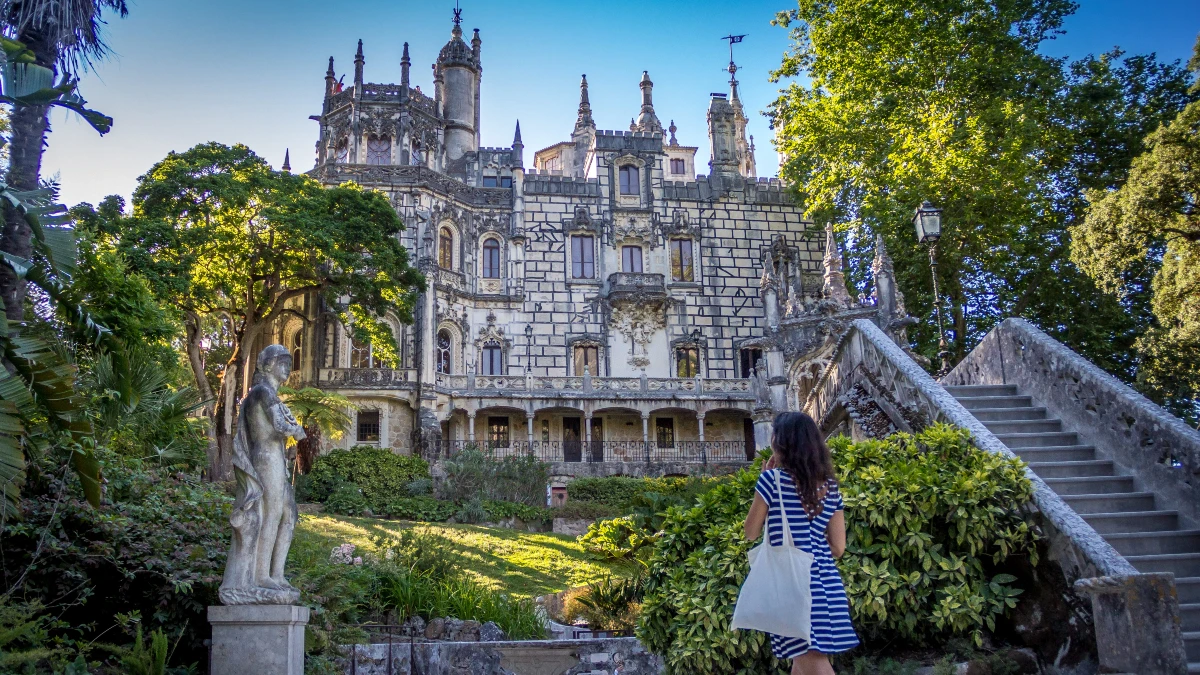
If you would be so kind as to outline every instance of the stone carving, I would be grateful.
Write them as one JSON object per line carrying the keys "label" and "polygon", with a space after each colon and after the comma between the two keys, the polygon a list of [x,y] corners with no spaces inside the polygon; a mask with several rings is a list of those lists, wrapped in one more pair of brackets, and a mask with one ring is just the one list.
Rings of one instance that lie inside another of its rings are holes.
{"label": "stone carving", "polygon": [[640,221],[635,217],[631,217],[626,220],[613,222],[613,238],[614,244],[630,243],[637,244],[644,244],[653,248],[655,242],[655,229],[651,222]]}
{"label": "stone carving", "polygon": [[277,388],[290,376],[292,361],[288,348],[275,343],[258,354],[254,385],[241,403],[234,443],[233,465],[237,484],[236,498],[230,520],[234,533],[224,577],[219,593],[220,601],[227,605],[272,604],[295,604],[299,599],[299,591],[290,585],[284,576],[284,569],[297,517],[296,504],[287,469],[286,438],[305,439],[305,433],[285,404],[278,398]]}
{"label": "stone carving", "polygon": [[487,325],[480,328],[478,337],[476,340],[476,346],[481,347],[489,343],[494,343],[502,346],[507,350],[511,346],[511,342],[506,338],[503,327],[495,325],[497,318],[494,313],[489,311],[487,318]]}
{"label": "stone carving", "polygon": [[636,303],[622,303],[612,309],[612,320],[617,329],[631,342],[631,351],[629,363],[636,368],[644,368],[649,365],[648,348],[656,332],[666,327],[666,314],[662,305],[651,305]]}

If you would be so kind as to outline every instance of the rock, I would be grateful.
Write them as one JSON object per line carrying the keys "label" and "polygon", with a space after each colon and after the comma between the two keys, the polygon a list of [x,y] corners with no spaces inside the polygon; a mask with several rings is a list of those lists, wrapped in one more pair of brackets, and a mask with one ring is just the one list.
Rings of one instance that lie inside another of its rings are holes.
{"label": "rock", "polygon": [[1010,649],[1004,652],[1005,656],[1017,664],[1020,669],[1018,672],[1024,674],[1036,674],[1040,672],[1040,668],[1036,654],[1032,649],[1023,648],[1021,649]]}
{"label": "rock", "polygon": [[413,616],[404,622],[403,627],[403,634],[406,636],[418,637],[424,635],[426,627],[425,621],[419,616]]}
{"label": "rock", "polygon": [[494,622],[488,621],[481,626],[479,632],[479,641],[484,642],[505,641],[509,639],[506,633]]}
{"label": "rock", "polygon": [[446,622],[443,618],[434,618],[428,622],[424,632],[425,638],[432,640],[441,640],[445,634]]}
{"label": "rock", "polygon": [[455,618],[445,618],[445,631],[442,639],[453,642],[461,642],[460,636],[463,624],[462,620]]}
{"label": "rock", "polygon": [[459,641],[467,642],[468,641],[480,641],[481,624],[477,621],[473,620],[468,620],[463,622],[459,634]]}

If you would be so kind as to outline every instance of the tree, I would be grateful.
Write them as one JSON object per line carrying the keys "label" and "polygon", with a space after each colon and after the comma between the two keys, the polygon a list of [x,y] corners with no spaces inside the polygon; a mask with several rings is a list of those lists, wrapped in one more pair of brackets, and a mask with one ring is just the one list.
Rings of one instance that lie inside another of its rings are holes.
{"label": "tree", "polygon": [[322,436],[336,441],[341,439],[352,421],[348,411],[355,409],[354,405],[343,396],[313,387],[306,387],[296,390],[285,387],[279,387],[279,395],[287,404],[305,431],[306,437],[297,443],[297,471],[302,474],[307,474],[321,449]]}
{"label": "tree", "polygon": [[[1185,71],[1177,64],[1160,64],[1153,55],[1125,57],[1119,50],[1071,63],[1039,54],[1038,45],[1055,35],[1075,5],[1069,0],[975,0],[830,3],[800,0],[798,9],[780,14],[776,22],[791,29],[794,45],[773,75],[776,79],[806,74],[811,84],[790,83],[770,111],[782,160],[781,175],[793,185],[811,217],[847,230],[852,282],[865,289],[875,234],[884,235],[911,312],[932,318],[932,286],[926,250],[917,244],[910,220],[914,207],[927,199],[944,209],[938,273],[948,311],[952,352],[960,359],[996,322],[1010,315],[1025,316],[1105,368],[1132,382],[1140,365],[1132,347],[1151,322],[1146,292],[1119,299],[1105,294],[1069,260],[1067,229],[1083,217],[1085,190],[1121,182],[1146,133],[1192,100]],[[936,327],[930,319],[909,330],[919,351],[930,357],[936,352]],[[1129,282],[1149,285],[1146,269],[1130,268]]]}
{"label": "tree", "polygon": [[[73,76],[94,61],[107,55],[108,48],[101,36],[104,14],[114,12],[123,18],[128,12],[125,0],[1,0],[0,17],[4,21],[5,33],[28,48],[20,59],[19,70],[37,74],[38,88],[45,90],[60,76],[58,88],[64,96],[53,98],[29,97],[15,105],[10,122],[9,163],[5,182],[14,190],[31,191],[42,187],[40,172],[42,155],[49,126],[49,110],[52,105],[65,105],[84,111],[84,103],[74,91],[76,82]],[[0,251],[26,259],[32,257],[31,230],[22,213],[13,204],[4,204],[4,228],[0,235]],[[0,294],[9,320],[19,321],[23,318],[25,281],[9,269],[0,265]],[[85,114],[85,119],[104,134],[112,121],[97,114]],[[17,66],[9,53],[8,63]],[[6,74],[13,72],[13,68],[6,67]]]}
{"label": "tree", "polygon": [[[201,396],[216,401],[210,412],[215,442],[209,457],[209,476],[219,481],[229,475],[236,402],[252,376],[254,350],[262,346],[275,322],[288,314],[307,318],[295,308],[303,297],[318,297],[360,324],[370,324],[391,311],[402,321],[410,321],[416,290],[424,287],[423,277],[408,265],[408,254],[397,238],[404,226],[385,196],[350,183],[327,190],[308,177],[274,171],[247,147],[207,143],[181,153],[171,153],[138,180],[131,215],[113,208],[81,209],[81,216],[93,222],[133,270],[148,280],[160,302],[179,311],[184,321],[186,354]],[[215,395],[205,374],[205,357],[220,350],[221,345],[205,347],[207,338],[216,334],[227,340],[228,353],[221,368]]]}

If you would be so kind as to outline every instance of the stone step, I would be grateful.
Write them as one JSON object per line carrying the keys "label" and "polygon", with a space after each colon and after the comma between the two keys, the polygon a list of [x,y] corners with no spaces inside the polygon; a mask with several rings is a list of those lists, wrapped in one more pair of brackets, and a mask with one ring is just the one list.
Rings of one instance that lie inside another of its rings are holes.
{"label": "stone step", "polygon": [[1126,476],[1107,477],[1050,478],[1044,480],[1048,486],[1060,495],[1086,495],[1124,493],[1134,492],[1133,478]]}
{"label": "stone step", "polygon": [[1059,446],[1080,444],[1078,436],[1075,432],[1053,432],[1051,433],[1024,433],[996,434],[996,437],[1008,447],[1015,451],[1019,448]]}
{"label": "stone step", "polygon": [[1196,631],[1191,631],[1182,633],[1188,660],[1190,662],[1200,662],[1200,632]]}
{"label": "stone step", "polygon": [[985,408],[975,409],[970,412],[979,420],[984,423],[1000,421],[1033,420],[1039,420],[1047,418],[1047,409],[1043,407],[1030,407],[1026,408]]}
{"label": "stone step", "polygon": [[1103,513],[1080,515],[1101,535],[1128,533],[1165,532],[1177,530],[1179,526],[1177,511],[1141,511],[1121,513]]}
{"label": "stone step", "polygon": [[1200,554],[1194,553],[1181,553],[1179,554],[1169,554],[1138,556],[1126,556],[1127,561],[1131,563],[1136,569],[1143,573],[1160,572],[1171,572],[1177,577],[1191,577],[1200,576]]}
{"label": "stone step", "polygon": [[1133,492],[1129,493],[1069,495],[1062,498],[1079,515],[1110,513],[1124,513],[1140,511],[1155,511],[1155,505],[1154,494],[1149,492]]}
{"label": "stone step", "polygon": [[1189,675],[1193,673],[1200,673],[1200,662],[1194,662],[1188,664],[1188,671]]}
{"label": "stone step", "polygon": [[1096,452],[1094,446],[1088,445],[1072,445],[1068,446],[1055,446],[1031,448],[1021,448],[1013,451],[1020,458],[1029,463],[1040,462],[1075,461],[1083,461],[1096,459]]}
{"label": "stone step", "polygon": [[1200,576],[1194,577],[1181,577],[1177,576],[1175,580],[1176,588],[1180,603],[1194,603],[1200,606]]}
{"label": "stone step", "polygon": [[1062,420],[1054,419],[1041,419],[1034,420],[988,421],[983,424],[995,435],[1007,434],[1059,432],[1063,431]]}
{"label": "stone step", "polygon": [[1200,552],[1200,531],[1193,530],[1111,534],[1104,535],[1106,540],[1123,556],[1186,553]]}
{"label": "stone step", "polygon": [[1030,462],[1028,467],[1044,479],[1051,478],[1094,476],[1111,476],[1115,474],[1112,460],[1098,460],[1073,461]]}
{"label": "stone step", "polygon": [[1185,603],[1181,602],[1180,606],[1181,626],[1184,631],[1189,631],[1200,630],[1200,603]]}
{"label": "stone step", "polygon": [[952,385],[944,387],[951,395],[957,398],[966,397],[997,396],[1010,396],[1018,394],[1016,385]]}
{"label": "stone step", "polygon": [[1016,395],[1014,396],[992,396],[968,397],[956,398],[967,410],[984,409],[1007,408],[1032,408],[1032,397]]}

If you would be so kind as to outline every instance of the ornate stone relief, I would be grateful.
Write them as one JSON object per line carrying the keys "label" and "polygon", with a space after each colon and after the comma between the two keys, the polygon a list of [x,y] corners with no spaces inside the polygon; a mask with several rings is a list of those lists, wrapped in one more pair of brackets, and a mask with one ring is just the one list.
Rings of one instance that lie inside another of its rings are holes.
{"label": "ornate stone relief", "polygon": [[677,236],[682,235],[700,239],[700,223],[691,221],[686,210],[679,208],[673,210],[670,223],[664,226],[665,234],[669,236],[673,235]]}
{"label": "ornate stone relief", "polygon": [[635,245],[643,245],[653,248],[658,243],[653,223],[643,217],[630,216],[614,219],[612,239],[614,245],[630,244]]}
{"label": "ornate stone relief", "polygon": [[612,309],[612,324],[631,342],[631,351],[628,363],[637,369],[649,366],[648,349],[655,333],[665,328],[666,324],[665,303],[650,304],[644,303],[631,302],[619,304]]}
{"label": "ornate stone relief", "polygon": [[475,342],[476,346],[480,348],[489,343],[495,343],[501,345],[504,349],[506,353],[511,346],[511,342],[505,335],[503,327],[495,325],[497,317],[490,311],[487,317],[487,325],[480,328],[478,336]]}

